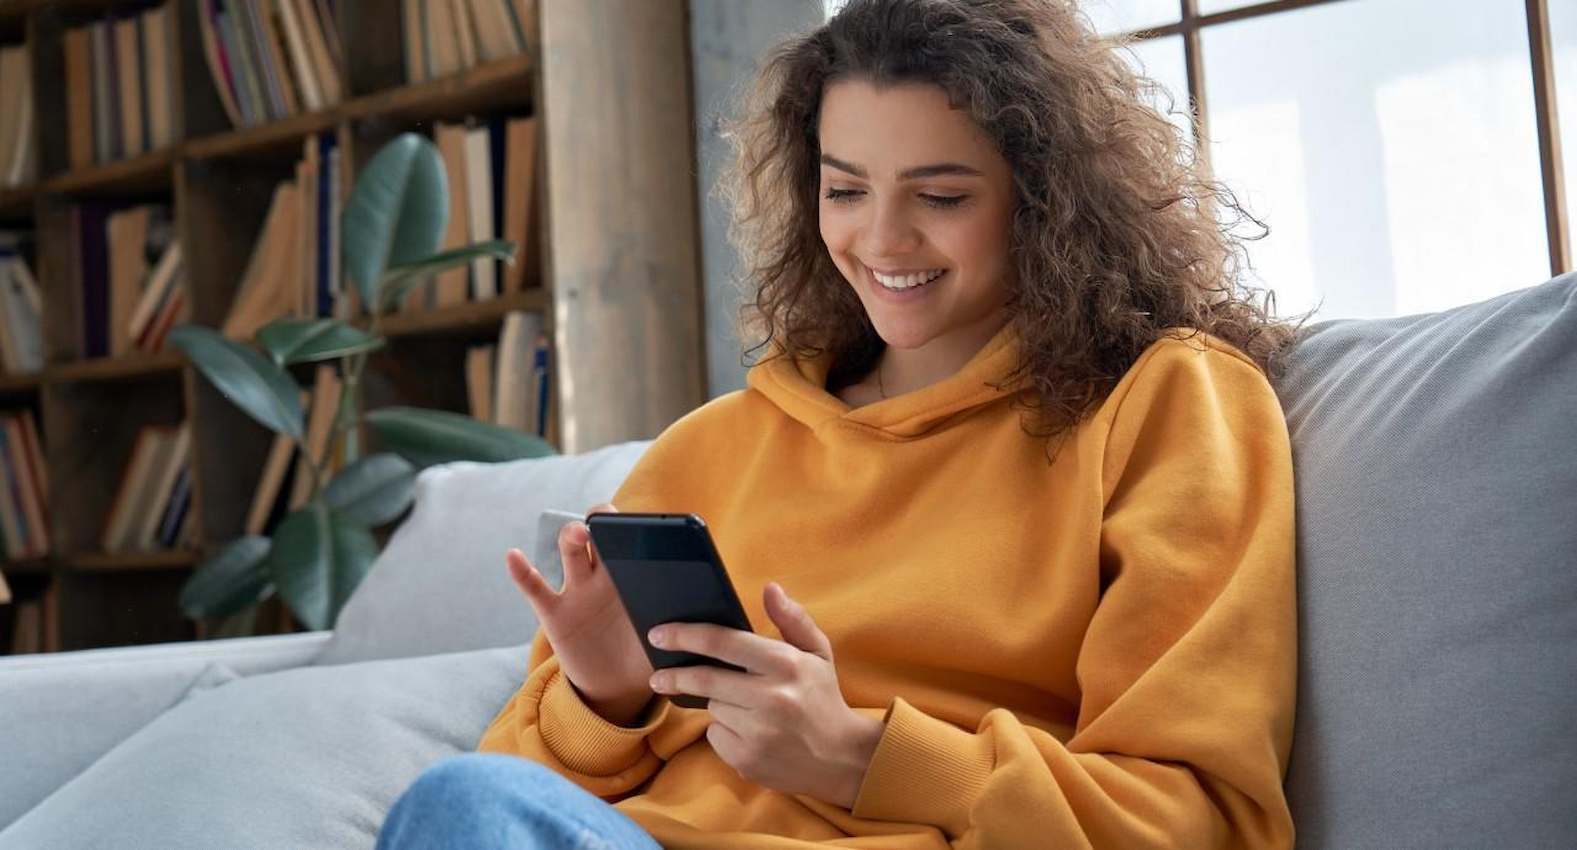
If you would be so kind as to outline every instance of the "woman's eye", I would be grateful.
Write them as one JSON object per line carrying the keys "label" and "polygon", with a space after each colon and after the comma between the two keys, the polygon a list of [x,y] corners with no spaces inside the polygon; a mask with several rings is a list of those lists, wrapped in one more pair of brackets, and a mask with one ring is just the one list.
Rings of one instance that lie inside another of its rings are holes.
{"label": "woman's eye", "polygon": [[[957,207],[967,199],[968,195],[945,196],[922,193],[918,196],[926,204],[934,208],[945,209]],[[833,202],[849,203],[865,193],[861,190],[849,190],[832,188],[827,191],[825,197]]]}

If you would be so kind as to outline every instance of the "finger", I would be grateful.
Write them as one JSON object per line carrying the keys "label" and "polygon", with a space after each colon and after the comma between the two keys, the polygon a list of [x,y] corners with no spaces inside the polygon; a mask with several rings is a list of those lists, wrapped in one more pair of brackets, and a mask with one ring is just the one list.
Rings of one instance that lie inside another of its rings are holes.
{"label": "finger", "polygon": [[654,692],[661,694],[685,694],[702,697],[714,702],[727,704],[742,709],[751,709],[763,700],[764,678],[709,665],[690,666],[667,668],[655,671],[649,679],[649,685]]}
{"label": "finger", "polygon": [[780,585],[775,582],[769,582],[764,591],[764,607],[786,642],[799,649],[816,655],[828,661],[832,661],[832,649],[830,640],[816,624],[802,604],[789,597]]}
{"label": "finger", "polygon": [[511,548],[506,553],[506,565],[512,579],[533,606],[539,608],[550,604],[557,598],[558,594],[538,571],[529,562],[519,549]]}
{"label": "finger", "polygon": [[589,533],[584,521],[570,521],[559,530],[558,542],[561,558],[564,569],[564,582],[566,588],[590,576],[595,569],[589,546]]}
{"label": "finger", "polygon": [[744,760],[744,737],[737,732],[714,718],[713,722],[709,723],[706,733],[707,740],[718,757],[737,771]]}
{"label": "finger", "polygon": [[779,674],[791,668],[795,649],[781,641],[741,630],[709,623],[669,622],[655,627],[648,634],[648,639],[658,648],[690,652],[733,664],[756,674]]}
{"label": "finger", "polygon": [[587,514],[588,516],[593,513],[617,513],[618,509],[610,502],[595,505],[588,509]]}

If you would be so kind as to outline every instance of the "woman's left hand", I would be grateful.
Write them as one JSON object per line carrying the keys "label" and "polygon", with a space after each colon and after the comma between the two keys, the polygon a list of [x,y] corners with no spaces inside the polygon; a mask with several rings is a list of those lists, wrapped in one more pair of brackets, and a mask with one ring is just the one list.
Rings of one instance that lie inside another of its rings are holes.
{"label": "woman's left hand", "polygon": [[749,632],[705,623],[667,623],[652,629],[648,637],[659,648],[692,652],[743,667],[744,673],[706,665],[670,668],[654,672],[650,684],[656,693],[681,693],[707,697],[712,720],[706,737],[717,754],[747,780],[785,793],[801,794],[851,809],[883,731],[883,721],[856,713],[844,701],[837,680],[830,641],[799,603],[793,600],[774,581],[764,591],[764,608],[785,639],[780,641]]}

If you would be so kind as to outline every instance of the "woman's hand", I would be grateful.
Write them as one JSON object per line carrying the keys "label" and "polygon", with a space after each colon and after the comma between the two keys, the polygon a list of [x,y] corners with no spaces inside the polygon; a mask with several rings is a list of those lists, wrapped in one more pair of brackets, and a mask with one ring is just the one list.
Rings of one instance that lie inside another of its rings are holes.
{"label": "woman's hand", "polygon": [[837,680],[830,642],[801,605],[790,599],[778,584],[770,583],[764,593],[765,609],[784,637],[784,642],[723,626],[698,623],[667,623],[653,629],[648,639],[661,648],[693,652],[744,667],[745,673],[704,665],[664,669],[651,675],[652,689],[660,693],[682,693],[707,697],[712,720],[706,737],[717,754],[747,780],[785,793],[801,794],[851,809],[883,731],[882,721],[855,713],[844,701]]}
{"label": "woman's hand", "polygon": [[[564,568],[563,589],[555,591],[518,548],[507,551],[506,562],[511,576],[531,604],[566,677],[593,710],[616,725],[633,725],[653,696],[648,681],[653,670],[628,615],[605,568],[591,546],[586,523],[577,520],[561,527],[558,542]],[[611,503],[593,507],[590,512],[615,512]]]}

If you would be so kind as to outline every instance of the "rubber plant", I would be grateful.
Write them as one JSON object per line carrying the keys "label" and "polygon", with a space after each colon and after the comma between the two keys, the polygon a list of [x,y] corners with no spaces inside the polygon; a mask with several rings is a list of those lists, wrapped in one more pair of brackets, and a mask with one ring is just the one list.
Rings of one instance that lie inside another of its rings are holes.
{"label": "rubber plant", "polygon": [[[282,519],[271,536],[245,535],[227,543],[198,565],[182,590],[179,603],[188,617],[217,619],[245,613],[277,592],[299,622],[312,630],[331,628],[345,602],[368,572],[379,550],[372,529],[395,519],[411,504],[417,469],[452,460],[500,461],[554,454],[552,446],[537,437],[450,412],[393,406],[363,413],[359,398],[368,355],[387,345],[379,330],[380,318],[399,303],[408,290],[436,272],[487,256],[512,262],[514,243],[497,239],[439,252],[450,210],[447,180],[441,157],[430,140],[406,132],[385,145],[359,174],[342,216],[343,269],[357,291],[367,318],[357,324],[335,319],[279,319],[258,330],[254,346],[231,340],[211,328],[190,324],[173,329],[170,338],[222,395],[262,425],[295,441],[312,482],[310,499]],[[315,457],[307,450],[300,388],[287,368],[294,364],[338,359],[344,387],[324,455]],[[363,423],[376,433],[386,451],[361,456],[358,438]],[[326,464],[338,451],[348,464],[329,480]]]}

